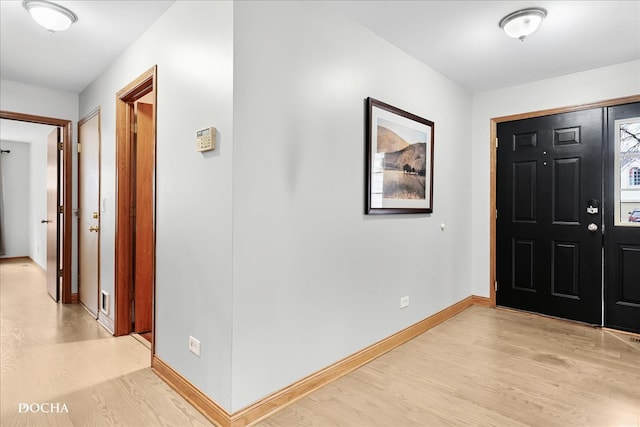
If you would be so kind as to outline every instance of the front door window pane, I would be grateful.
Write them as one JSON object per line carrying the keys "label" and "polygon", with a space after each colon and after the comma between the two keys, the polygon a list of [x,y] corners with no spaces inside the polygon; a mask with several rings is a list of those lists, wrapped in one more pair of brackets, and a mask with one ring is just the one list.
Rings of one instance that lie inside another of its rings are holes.
{"label": "front door window pane", "polygon": [[631,226],[640,226],[640,117],[615,121],[615,168],[617,172],[615,178],[615,219],[616,225]]}

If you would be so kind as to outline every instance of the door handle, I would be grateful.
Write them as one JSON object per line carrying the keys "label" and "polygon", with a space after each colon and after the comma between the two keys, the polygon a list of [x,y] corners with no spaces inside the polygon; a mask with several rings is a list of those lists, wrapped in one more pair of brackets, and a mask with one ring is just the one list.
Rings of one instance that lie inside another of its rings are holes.
{"label": "door handle", "polygon": [[97,232],[99,231],[99,227],[97,226],[90,226],[89,229],[90,232]]}
{"label": "door handle", "polygon": [[591,232],[596,232],[598,230],[598,226],[594,223],[590,223],[587,228]]}
{"label": "door handle", "polygon": [[49,223],[53,221],[50,220],[44,219],[39,222],[43,223]]}

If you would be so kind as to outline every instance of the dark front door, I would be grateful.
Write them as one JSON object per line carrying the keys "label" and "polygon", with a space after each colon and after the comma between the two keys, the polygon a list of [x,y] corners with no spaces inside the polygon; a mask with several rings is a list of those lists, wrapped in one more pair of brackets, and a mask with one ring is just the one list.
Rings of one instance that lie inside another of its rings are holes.
{"label": "dark front door", "polygon": [[497,178],[497,234],[496,238],[498,291],[496,304],[594,324],[602,324],[602,210],[600,205],[602,196],[603,109],[593,109],[507,122],[498,125]]}
{"label": "dark front door", "polygon": [[606,193],[606,204],[605,289],[605,326],[640,333],[640,103],[634,103],[607,108],[607,137],[609,142],[607,152],[605,189]]}

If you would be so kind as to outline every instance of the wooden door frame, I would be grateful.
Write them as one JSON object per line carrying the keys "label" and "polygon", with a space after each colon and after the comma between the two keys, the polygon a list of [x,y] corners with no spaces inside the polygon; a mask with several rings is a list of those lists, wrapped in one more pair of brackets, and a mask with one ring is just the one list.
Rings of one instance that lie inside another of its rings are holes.
{"label": "wooden door frame", "polygon": [[[153,106],[154,110],[153,139],[156,144],[156,133],[157,66],[153,66],[122,89],[116,95],[116,214],[115,237],[115,285],[114,292],[115,310],[114,327],[115,337],[131,333],[131,298],[134,273],[133,264],[134,219],[132,213],[135,195],[135,182],[132,178],[134,156],[133,150],[134,102],[153,91]],[[153,271],[152,296],[152,356],[155,352],[155,265]],[[154,203],[154,253],[155,255],[155,201]],[[155,200],[155,179],[153,192]]]}
{"label": "wooden door frame", "polygon": [[[98,115],[98,131],[99,135],[98,146],[98,203],[101,204],[101,108],[97,107],[92,111],[78,121],[77,127],[78,143],[81,144],[80,137],[80,126]],[[80,281],[83,279],[80,277],[81,267],[81,259],[82,255],[81,248],[80,230],[82,211],[77,218],[77,257],[78,275],[79,279],[78,284],[78,301],[80,304]],[[98,288],[96,306],[96,317],[99,317],[100,311],[100,232],[98,232],[97,265],[97,284]],[[82,204],[82,193],[81,189],[82,181],[82,177],[80,173],[81,169],[81,154],[78,149],[77,156],[77,169],[78,173],[77,186],[77,204],[79,211]],[[101,215],[99,211],[98,222],[98,227],[100,230],[101,220]]]}
{"label": "wooden door frame", "polygon": [[524,113],[506,116],[496,117],[490,119],[490,139],[489,143],[490,151],[490,258],[490,276],[489,280],[490,300],[490,306],[496,307],[496,265],[497,261],[496,256],[496,234],[497,230],[496,221],[496,204],[497,182],[496,178],[497,170],[497,149],[496,145],[497,131],[497,124],[505,122],[533,118],[557,114],[571,112],[586,110],[596,108],[601,108],[636,102],[640,102],[640,95],[629,96],[611,99],[597,102]]}
{"label": "wooden door frame", "polygon": [[[62,286],[60,300],[63,303],[72,303],[71,271],[72,257],[72,169],[72,121],[68,120],[28,114],[8,111],[0,110],[0,119],[5,119],[31,123],[49,125],[63,128],[63,155],[62,186],[64,196],[62,200],[63,212],[63,234],[62,238],[63,250],[61,257],[62,279]],[[60,187],[58,187],[58,194],[60,194]]]}

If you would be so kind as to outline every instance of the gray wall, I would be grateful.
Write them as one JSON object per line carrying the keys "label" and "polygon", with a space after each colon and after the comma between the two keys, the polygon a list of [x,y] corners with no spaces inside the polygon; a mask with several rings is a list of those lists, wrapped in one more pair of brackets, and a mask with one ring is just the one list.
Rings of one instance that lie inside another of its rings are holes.
{"label": "gray wall", "polygon": [[[47,217],[47,136],[56,128],[51,126],[8,120],[4,119],[0,124],[2,134],[16,140],[11,142],[7,141],[2,142],[3,149],[11,149],[11,154],[5,154],[0,157],[6,163],[9,182],[5,182],[5,190],[8,185],[9,196],[12,200],[5,204],[12,219],[11,226],[7,231],[15,238],[26,242],[26,252],[23,248],[18,254],[6,256],[28,256],[36,263],[46,270],[47,246],[46,226],[39,221]],[[19,195],[20,201],[16,201],[16,191]]]}
{"label": "gray wall", "polygon": [[[177,2],[80,96],[80,116],[102,106],[102,192],[107,212],[102,215],[101,278],[102,288],[113,287],[113,238],[115,195],[115,128],[114,93],[154,64],[158,64],[156,350],[160,357],[227,410],[234,411],[298,379],[418,321],[470,295],[470,271],[463,261],[470,255],[464,243],[470,229],[461,195],[469,196],[470,179],[458,170],[470,162],[468,142],[471,96],[462,89],[353,22],[315,3]],[[436,122],[435,214],[374,218],[363,215],[364,99],[371,95]],[[218,148],[212,153],[202,155],[194,150],[195,131],[210,126],[218,127]],[[201,357],[196,357],[186,349],[189,334],[202,341]],[[410,295],[410,307],[399,310],[399,298]],[[447,189],[451,182],[459,188],[456,196]],[[415,241],[414,247],[406,248],[407,239]]]}
{"label": "gray wall", "polygon": [[[590,75],[625,80],[621,83],[594,82],[591,78],[564,81],[571,91],[564,93],[555,81],[474,96],[321,2],[204,2],[178,1],[80,96],[80,116],[102,106],[102,198],[101,282],[104,289],[113,289],[113,243],[115,220],[115,93],[152,65],[158,64],[156,354],[230,413],[416,322],[472,294],[488,295],[489,117],[637,93],[637,63]],[[372,217],[363,215],[364,167],[364,99],[371,96],[436,122],[434,214]],[[195,131],[210,126],[218,127],[218,149],[203,155],[194,151]],[[202,356],[196,357],[186,349],[189,334],[202,341]],[[399,309],[399,298],[409,295],[410,307]]]}
{"label": "gray wall", "polygon": [[[39,265],[46,270],[47,258],[47,229],[46,224],[41,224],[41,220],[47,218],[47,135],[56,128],[50,126],[38,125],[32,124],[29,126],[39,126],[43,135],[30,143],[30,186],[29,190],[30,206],[30,257]],[[75,239],[73,243],[75,248]]]}
{"label": "gray wall", "polygon": [[30,253],[30,218],[31,214],[29,194],[30,182],[30,147],[28,143],[8,141],[0,141],[0,149],[5,150],[10,150],[10,153],[0,154],[1,169],[3,186],[4,226],[3,231],[5,254],[1,258],[27,257]]}
{"label": "gray wall", "polygon": [[[471,197],[470,152],[471,95],[447,79],[326,5],[317,3],[243,1],[235,3],[233,223],[234,249],[233,407],[234,411],[421,320],[471,295],[469,202]],[[364,216],[364,102],[368,95],[435,122],[434,214],[428,215]],[[410,306],[400,310],[400,297],[410,296]]]}
{"label": "gray wall", "polygon": [[[114,290],[115,174],[115,94],[138,76],[154,65],[158,66],[157,118],[156,245],[156,294],[155,307],[157,355],[224,408],[231,407],[232,261],[232,186],[231,171],[233,151],[233,42],[233,2],[178,1],[174,4],[95,81],[80,96],[80,117],[101,106],[101,195],[104,208],[101,218],[101,287],[112,295]],[[203,154],[195,151],[196,132],[213,125],[218,130],[216,151]],[[201,340],[201,356],[197,357],[188,350],[189,335]],[[114,311],[111,297],[111,317]]]}

